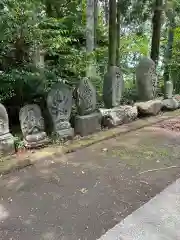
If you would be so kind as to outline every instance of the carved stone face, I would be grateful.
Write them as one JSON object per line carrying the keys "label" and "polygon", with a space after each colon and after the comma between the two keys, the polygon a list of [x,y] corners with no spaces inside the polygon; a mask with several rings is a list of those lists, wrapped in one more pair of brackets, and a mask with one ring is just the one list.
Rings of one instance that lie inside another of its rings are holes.
{"label": "carved stone face", "polygon": [[41,132],[44,131],[44,119],[42,118],[40,109],[37,105],[33,104],[34,105],[27,105],[21,109],[20,114],[21,130],[22,128],[23,135],[27,136],[28,135],[36,134]]}

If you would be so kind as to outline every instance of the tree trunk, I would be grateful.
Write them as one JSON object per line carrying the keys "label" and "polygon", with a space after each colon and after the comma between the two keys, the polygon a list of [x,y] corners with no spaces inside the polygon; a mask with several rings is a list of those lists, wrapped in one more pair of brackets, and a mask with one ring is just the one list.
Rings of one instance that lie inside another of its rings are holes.
{"label": "tree trunk", "polygon": [[108,26],[109,17],[109,13],[108,0],[104,0],[104,7],[105,17],[105,21]]}
{"label": "tree trunk", "polygon": [[151,52],[151,59],[155,62],[156,66],[158,64],[159,54],[160,40],[161,22],[161,18],[163,7],[163,0],[155,0],[155,5],[154,14],[152,19],[153,31],[152,35]]}
{"label": "tree trunk", "polygon": [[168,37],[168,41],[166,50],[164,60],[165,64],[164,71],[164,82],[167,83],[165,82],[169,81],[170,74],[169,73],[169,64],[171,60],[172,56],[173,45],[174,37],[174,30],[176,26],[175,21],[175,13],[173,12],[169,12],[168,16],[169,20],[169,24]]}
{"label": "tree trunk", "polygon": [[91,54],[93,53],[94,49],[94,5],[94,0],[87,0],[86,18],[86,48],[88,64],[86,74],[87,77],[92,77],[94,75],[93,64],[93,58]]}
{"label": "tree trunk", "polygon": [[112,66],[116,66],[116,48],[117,36],[117,32],[116,15],[116,0],[110,0],[109,3],[109,64],[107,65]]}
{"label": "tree trunk", "polygon": [[98,0],[94,0],[94,49],[96,49],[97,41],[97,34],[98,20]]}
{"label": "tree trunk", "polygon": [[120,41],[120,0],[118,0],[117,7],[117,36],[116,51],[116,66],[119,66],[120,59],[119,55]]}

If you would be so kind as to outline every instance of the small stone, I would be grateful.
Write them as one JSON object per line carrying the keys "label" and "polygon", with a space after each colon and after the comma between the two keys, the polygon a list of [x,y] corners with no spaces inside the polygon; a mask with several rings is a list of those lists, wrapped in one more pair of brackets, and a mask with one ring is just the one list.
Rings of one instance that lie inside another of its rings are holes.
{"label": "small stone", "polygon": [[102,150],[103,152],[107,152],[109,150],[107,148],[103,148]]}

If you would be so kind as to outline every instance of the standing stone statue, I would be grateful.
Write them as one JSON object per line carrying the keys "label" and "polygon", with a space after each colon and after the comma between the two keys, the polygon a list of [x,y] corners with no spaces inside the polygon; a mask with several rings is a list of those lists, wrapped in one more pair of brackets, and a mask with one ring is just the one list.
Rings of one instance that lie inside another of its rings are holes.
{"label": "standing stone statue", "polygon": [[1,103],[0,106],[0,154],[13,154],[15,152],[14,139],[12,135],[9,131],[9,121],[7,112],[5,108]]}
{"label": "standing stone statue", "polygon": [[173,83],[171,81],[167,81],[165,84],[165,99],[171,99],[173,96]]}
{"label": "standing stone statue", "polygon": [[22,108],[21,109],[19,114],[20,124],[24,139],[24,143],[25,147],[29,148],[33,148],[42,146],[48,143],[48,139],[45,131],[44,130],[45,126],[44,125],[44,120],[42,116],[41,111],[39,106],[35,104],[28,104],[30,105],[26,105]]}
{"label": "standing stone statue", "polygon": [[120,105],[121,98],[123,93],[124,83],[123,76],[119,68],[115,66],[111,66],[106,74],[104,78],[103,91],[103,97],[104,103],[106,108],[111,108],[116,107]]}
{"label": "standing stone statue", "polygon": [[82,79],[81,78],[79,85],[77,89],[77,104],[78,114],[80,114],[75,117],[75,132],[80,135],[83,136],[87,135],[100,130],[101,126],[100,125],[100,115],[96,110],[96,91],[93,85],[90,80],[86,77]]}
{"label": "standing stone statue", "polygon": [[51,115],[54,128],[54,133],[60,138],[70,138],[74,136],[74,131],[69,122],[72,109],[72,92],[69,88],[68,86],[63,83],[57,83],[59,84],[55,84],[51,90],[48,95],[47,102],[48,109],[50,114]]}
{"label": "standing stone statue", "polygon": [[137,66],[136,73],[136,79],[138,96],[139,100],[144,101],[152,100],[155,97],[157,85],[157,77],[156,72],[155,65],[154,61],[149,58],[145,57],[141,59],[139,65]]}

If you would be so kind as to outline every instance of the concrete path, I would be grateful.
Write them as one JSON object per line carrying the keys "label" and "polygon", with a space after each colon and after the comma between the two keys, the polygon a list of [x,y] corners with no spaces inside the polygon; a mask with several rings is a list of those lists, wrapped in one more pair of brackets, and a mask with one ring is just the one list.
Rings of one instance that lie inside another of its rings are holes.
{"label": "concrete path", "polygon": [[[125,135],[102,142],[76,152],[59,157],[52,157],[39,162],[35,165],[10,174],[0,178],[0,240],[94,240],[98,239],[109,230],[147,202],[176,180],[180,178],[180,134],[176,134],[157,128],[145,128],[138,131],[129,133]],[[171,206],[175,208],[175,204],[172,205],[173,197],[172,198],[162,197],[162,204],[168,203],[166,207],[169,212]],[[149,226],[153,232],[152,221],[153,215],[151,216]],[[173,225],[172,218],[168,218],[169,226]],[[153,223],[155,228],[159,220],[156,218]],[[173,220],[179,221],[174,214]]]}
{"label": "concrete path", "polygon": [[180,179],[174,183],[147,203],[127,217],[104,235],[98,240],[160,240],[180,240]]}

